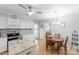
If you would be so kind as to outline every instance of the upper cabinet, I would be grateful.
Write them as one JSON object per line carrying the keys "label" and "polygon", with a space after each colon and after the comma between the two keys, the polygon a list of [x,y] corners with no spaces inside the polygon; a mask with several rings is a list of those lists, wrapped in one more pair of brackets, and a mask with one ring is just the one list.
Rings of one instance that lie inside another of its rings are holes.
{"label": "upper cabinet", "polygon": [[22,28],[26,28],[26,21],[25,20],[21,20],[20,18],[20,22],[19,27]]}
{"label": "upper cabinet", "polygon": [[5,29],[6,27],[6,17],[0,16],[0,29]]}
{"label": "upper cabinet", "polygon": [[19,19],[17,19],[7,18],[7,28],[19,28]]}
{"label": "upper cabinet", "polygon": [[0,16],[0,29],[12,28],[16,28],[29,29],[33,29],[34,25],[34,22],[29,20],[19,19],[8,18]]}
{"label": "upper cabinet", "polygon": [[26,28],[33,28],[34,26],[34,25],[33,21],[28,21],[27,19],[26,24]]}
{"label": "upper cabinet", "polygon": [[33,23],[34,25],[33,21],[24,20],[20,20],[20,28],[29,29],[33,29]]}

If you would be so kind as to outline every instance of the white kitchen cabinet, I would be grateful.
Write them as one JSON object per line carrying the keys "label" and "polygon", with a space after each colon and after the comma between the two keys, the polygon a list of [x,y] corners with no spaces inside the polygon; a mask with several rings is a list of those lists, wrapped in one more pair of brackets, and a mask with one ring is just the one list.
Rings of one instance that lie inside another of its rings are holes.
{"label": "white kitchen cabinet", "polygon": [[6,27],[6,17],[0,16],[0,29],[5,29]]}
{"label": "white kitchen cabinet", "polygon": [[0,52],[3,52],[7,50],[7,38],[0,38]]}
{"label": "white kitchen cabinet", "polygon": [[33,21],[26,21],[26,28],[33,28],[34,26]]}
{"label": "white kitchen cabinet", "polygon": [[33,21],[25,20],[20,20],[20,28],[26,28],[24,29],[33,28],[34,24],[33,25]]}
{"label": "white kitchen cabinet", "polygon": [[26,21],[24,20],[20,20],[20,28],[26,28]]}
{"label": "white kitchen cabinet", "polygon": [[35,27],[34,26],[34,25],[33,21],[26,20],[22,19],[17,19],[7,18],[7,28],[22,28],[27,29]]}
{"label": "white kitchen cabinet", "polygon": [[19,19],[17,19],[7,18],[7,28],[19,28]]}

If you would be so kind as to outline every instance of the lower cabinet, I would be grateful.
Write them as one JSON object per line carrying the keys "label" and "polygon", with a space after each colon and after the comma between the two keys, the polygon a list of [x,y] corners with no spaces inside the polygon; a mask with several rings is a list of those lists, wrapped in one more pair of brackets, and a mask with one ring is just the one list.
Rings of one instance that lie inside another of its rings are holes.
{"label": "lower cabinet", "polygon": [[0,38],[0,53],[6,51],[7,49],[7,38]]}

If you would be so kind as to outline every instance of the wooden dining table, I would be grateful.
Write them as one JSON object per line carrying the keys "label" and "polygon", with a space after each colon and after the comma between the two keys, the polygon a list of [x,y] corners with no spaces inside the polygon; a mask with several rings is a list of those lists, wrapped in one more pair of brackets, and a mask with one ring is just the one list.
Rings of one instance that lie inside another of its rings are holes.
{"label": "wooden dining table", "polygon": [[64,42],[64,38],[60,37],[52,36],[53,37],[49,36],[50,37],[53,39],[50,39],[50,41],[57,44],[57,50],[56,50],[58,53],[59,55],[59,44],[60,44]]}
{"label": "wooden dining table", "polygon": [[58,42],[57,43],[65,41],[64,40],[64,38],[60,37],[53,36],[51,40],[54,42]]}

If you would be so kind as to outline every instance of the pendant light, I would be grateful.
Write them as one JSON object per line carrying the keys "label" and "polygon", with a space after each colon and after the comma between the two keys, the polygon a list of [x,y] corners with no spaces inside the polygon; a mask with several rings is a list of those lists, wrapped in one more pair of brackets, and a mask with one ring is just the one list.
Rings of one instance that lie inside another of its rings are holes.
{"label": "pendant light", "polygon": [[55,23],[54,21],[53,24],[60,24],[60,21],[58,19],[57,10],[56,8],[54,12],[55,16],[54,15],[55,19]]}

